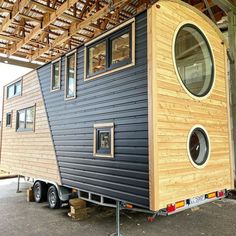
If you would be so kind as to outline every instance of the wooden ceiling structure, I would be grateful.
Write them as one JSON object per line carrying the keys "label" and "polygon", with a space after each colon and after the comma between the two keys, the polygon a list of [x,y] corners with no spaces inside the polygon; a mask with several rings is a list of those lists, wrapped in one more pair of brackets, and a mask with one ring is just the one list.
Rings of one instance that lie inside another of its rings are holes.
{"label": "wooden ceiling structure", "polygon": [[[0,53],[9,56],[24,58],[30,61],[47,62],[55,59],[70,50],[78,46],[83,44],[106,31],[127,20],[146,9],[158,0],[0,0]],[[216,4],[214,0],[183,0],[192,5],[204,13],[216,23],[225,16],[225,12]],[[231,1],[236,7],[236,2]]]}

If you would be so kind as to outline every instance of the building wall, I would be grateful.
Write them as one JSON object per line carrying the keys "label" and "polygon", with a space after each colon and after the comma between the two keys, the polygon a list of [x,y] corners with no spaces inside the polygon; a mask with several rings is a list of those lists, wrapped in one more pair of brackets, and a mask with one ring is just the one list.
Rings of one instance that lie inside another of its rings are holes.
{"label": "building wall", "polygon": [[[153,128],[153,132],[150,137],[152,141],[153,147],[150,154],[151,209],[156,210],[163,208],[172,203],[215,191],[223,189],[229,189],[233,187],[232,169],[231,160],[231,142],[229,118],[228,84],[227,69],[226,48],[219,33],[216,30],[202,15],[192,8],[175,1],[159,1],[160,8],[152,7],[148,14],[149,28],[149,66],[150,101],[151,107],[150,124]],[[212,48],[215,64],[215,83],[212,91],[209,97],[202,100],[198,100],[188,95],[178,80],[173,60],[173,43],[175,32],[181,22],[190,21],[200,27],[206,35]],[[211,146],[210,158],[208,164],[202,169],[198,169],[193,166],[188,157],[187,148],[188,135],[192,127],[198,124],[204,126],[209,135]]]}
{"label": "building wall", "polygon": [[[60,177],[54,148],[49,127],[45,108],[36,71],[33,71],[22,77],[22,96],[19,96],[8,99],[4,98],[2,134],[2,143],[0,164],[2,168],[13,173],[31,177],[44,179],[54,181],[60,184]],[[36,105],[35,127],[35,131],[16,132],[16,119],[17,111],[35,105]],[[12,127],[10,128],[6,127],[6,113],[11,112],[13,113],[12,122]]]}
{"label": "building wall", "polygon": [[[147,73],[147,25],[146,12],[136,17],[136,64],[128,69],[124,69],[89,81],[84,81],[84,47],[77,48],[77,95],[76,99],[65,101],[64,97],[65,73],[65,57],[62,57],[61,84],[61,90],[57,92],[50,92],[50,84],[51,64],[47,64],[38,70],[38,75],[42,90],[49,122],[60,170],[63,185],[73,187],[129,202],[145,207],[149,207],[149,186],[148,163],[148,128]],[[95,123],[105,123],[107,122],[114,122],[115,126],[115,154],[114,158],[101,158],[93,156],[93,127]]]}

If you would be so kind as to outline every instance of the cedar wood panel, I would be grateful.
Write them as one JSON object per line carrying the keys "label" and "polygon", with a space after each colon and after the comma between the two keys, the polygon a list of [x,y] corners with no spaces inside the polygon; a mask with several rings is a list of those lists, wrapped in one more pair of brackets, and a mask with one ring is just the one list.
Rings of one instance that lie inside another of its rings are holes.
{"label": "cedar wood panel", "polygon": [[[45,108],[36,71],[33,71],[22,77],[22,96],[18,96],[8,99],[4,98],[4,103],[2,127],[2,137],[1,160],[1,167],[6,170],[16,174],[53,181],[60,184],[60,177],[53,144],[49,127]],[[16,122],[17,110],[19,110],[36,105],[35,127],[35,131],[16,132]],[[10,128],[6,127],[6,113],[12,112],[12,125]],[[8,86],[5,86],[5,91]]]}
{"label": "cedar wood panel", "polygon": [[[231,140],[229,125],[228,108],[229,110],[227,83],[226,48],[219,34],[211,24],[200,14],[193,8],[185,5],[178,1],[158,1],[160,8],[158,8],[154,5],[148,12],[149,32],[149,83],[150,87],[149,92],[150,104],[152,104],[150,110],[151,114],[149,118],[152,132],[149,140],[153,146],[150,150],[150,174],[151,210],[158,210],[164,208],[169,204],[182,200],[219,190],[232,188],[233,179],[232,177],[230,144]],[[181,85],[177,77],[172,54],[173,47],[173,43],[175,32],[179,25],[186,21],[191,21],[202,29],[209,41],[212,48],[215,66],[215,81],[213,89],[209,97],[203,100],[198,100],[188,95]],[[193,166],[188,158],[187,149],[187,142],[188,134],[192,127],[198,124],[204,126],[209,135],[211,146],[210,158],[206,167],[202,169],[198,169]]]}

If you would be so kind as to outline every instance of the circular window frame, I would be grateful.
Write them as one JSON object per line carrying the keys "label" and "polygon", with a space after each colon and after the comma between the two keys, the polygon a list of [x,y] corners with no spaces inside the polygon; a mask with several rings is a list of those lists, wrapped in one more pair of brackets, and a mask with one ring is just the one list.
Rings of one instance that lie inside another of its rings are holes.
{"label": "circular window frame", "polygon": [[[176,29],[174,35],[172,45],[172,58],[176,74],[179,82],[186,93],[192,98],[196,100],[203,100],[207,98],[211,95],[213,88],[214,90],[216,76],[215,63],[215,59],[212,47],[208,38],[205,33],[203,29],[194,22],[190,21],[185,21],[181,23],[180,23]],[[204,39],[208,47],[212,62],[212,73],[211,78],[210,89],[201,96],[198,96],[194,94],[187,88],[183,82],[181,77],[179,73],[175,58],[175,51],[176,41],[178,34],[182,28],[187,27],[185,26],[189,26],[197,30]]]}
{"label": "circular window frame", "polygon": [[[198,125],[194,125],[190,130],[188,134],[187,143],[187,152],[189,160],[194,167],[198,169],[202,169],[205,168],[208,163],[210,159],[211,148],[211,144],[209,135],[206,129],[201,125],[197,124]],[[200,129],[204,131],[206,137],[208,142],[208,153],[206,159],[206,161],[201,165],[196,164],[193,160],[189,149],[189,145],[191,136],[194,130],[197,130],[195,129]]]}

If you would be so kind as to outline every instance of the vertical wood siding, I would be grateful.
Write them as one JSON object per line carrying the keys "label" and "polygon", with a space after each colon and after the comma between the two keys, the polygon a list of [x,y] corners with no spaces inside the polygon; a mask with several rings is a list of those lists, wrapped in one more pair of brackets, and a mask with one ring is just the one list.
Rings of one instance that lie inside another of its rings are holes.
{"label": "vertical wood siding", "polygon": [[[1,167],[6,170],[14,173],[35,178],[47,179],[56,182],[60,185],[60,178],[54,147],[51,136],[44,104],[36,71],[32,71],[21,79],[23,80],[22,87],[22,96],[18,96],[7,100],[5,96],[4,98],[3,121],[1,159]],[[16,122],[17,110],[22,109],[36,105],[35,127],[35,131],[16,132]],[[12,120],[12,128],[6,128],[6,113],[11,112],[11,110],[13,115]]]}
{"label": "vertical wood siding", "polygon": [[[68,101],[64,101],[65,69],[65,57],[62,58],[61,85],[61,91],[55,92],[50,92],[50,79],[51,65],[48,64],[38,70],[38,74],[45,102],[51,130],[63,184],[67,186],[78,188],[136,204],[145,207],[149,207],[149,187],[148,164],[148,126],[147,122],[148,113],[147,109],[148,105],[147,96],[147,27],[146,12],[136,17],[136,65],[127,69],[116,72],[88,81],[84,81],[84,47],[77,48],[77,95],[76,99]],[[107,123],[114,122],[115,126],[115,159],[105,158],[93,157],[93,125],[96,123]]]}

